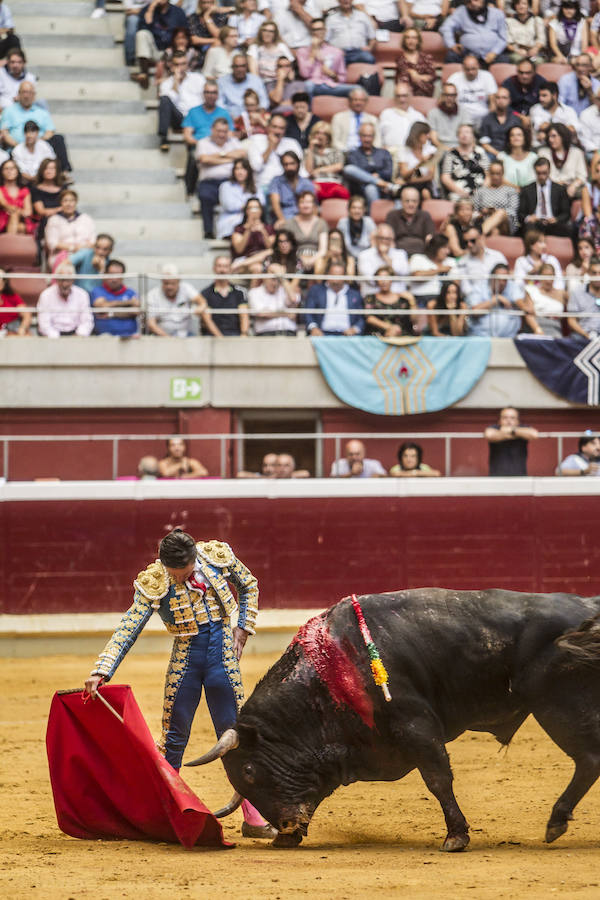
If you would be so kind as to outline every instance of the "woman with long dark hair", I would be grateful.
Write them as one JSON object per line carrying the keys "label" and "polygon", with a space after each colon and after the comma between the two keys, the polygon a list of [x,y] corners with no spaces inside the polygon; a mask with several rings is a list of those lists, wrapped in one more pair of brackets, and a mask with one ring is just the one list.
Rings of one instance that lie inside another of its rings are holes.
{"label": "woman with long dark hair", "polygon": [[428,316],[428,325],[431,335],[436,337],[449,336],[463,336],[466,332],[466,316],[468,307],[464,300],[459,282],[453,281],[447,281],[443,285],[439,298],[430,300],[426,307],[430,309],[441,309],[446,310],[447,314],[442,313]]}
{"label": "woman with long dark hair", "polygon": [[562,0],[557,16],[550,19],[548,23],[548,43],[552,56],[552,62],[568,64],[570,58],[580,55],[587,47],[589,43],[589,34],[587,21],[581,10],[579,0]]}
{"label": "woman with long dark hair", "polygon": [[588,176],[586,161],[583,151],[578,147],[574,146],[571,132],[563,123],[554,123],[547,129],[546,136],[547,146],[539,149],[539,156],[548,159],[550,166],[550,181],[564,185],[570,198],[579,198]]}
{"label": "woman with long dark hair", "polygon": [[255,184],[253,171],[247,159],[237,159],[233,164],[231,178],[220,185],[219,190],[219,205],[221,210],[216,223],[216,236],[220,239],[231,235],[236,226],[240,224],[243,218],[245,206],[250,198],[258,198]]}
{"label": "woman with long dark hair", "polygon": [[334,262],[344,265],[346,275],[353,277],[356,273],[356,262],[354,258],[347,250],[343,234],[340,229],[331,229],[329,232],[326,251],[324,255],[319,255],[316,260],[314,266],[314,274],[325,274],[329,269],[330,264]]}
{"label": "woman with long dark hair", "polygon": [[504,178],[507,183],[519,189],[536,180],[534,165],[537,155],[531,151],[531,141],[530,132],[519,123],[510,128],[506,136],[505,150],[500,152],[495,159],[503,163],[504,169]]}
{"label": "woman with long dark hair", "polygon": [[416,188],[420,193],[422,199],[432,199],[434,192],[435,164],[432,160],[437,150],[430,140],[431,128],[426,122],[415,122],[411,127],[404,146],[399,148],[397,153],[398,173],[402,183]]}
{"label": "woman with long dark hair", "polygon": [[6,159],[0,167],[0,232],[10,234],[33,234],[38,223],[34,220],[30,190],[23,186],[22,179],[16,164],[12,159]]}
{"label": "woman with long dark hair", "polygon": [[[383,266],[376,270],[375,275],[387,277],[377,281],[375,293],[365,298],[365,308],[373,311],[365,317],[368,333],[392,337],[404,335],[412,335],[416,333],[415,327],[418,323],[417,306],[414,296],[409,292],[397,293],[393,291],[392,280],[394,276],[393,270],[387,266]],[[406,315],[401,313],[409,310],[414,310],[416,314]]]}
{"label": "woman with long dark hair", "polygon": [[245,204],[242,221],[234,230],[231,236],[231,245],[233,262],[232,271],[261,271],[265,258],[270,255],[275,238],[273,227],[266,223],[265,210],[259,199],[251,197]]}

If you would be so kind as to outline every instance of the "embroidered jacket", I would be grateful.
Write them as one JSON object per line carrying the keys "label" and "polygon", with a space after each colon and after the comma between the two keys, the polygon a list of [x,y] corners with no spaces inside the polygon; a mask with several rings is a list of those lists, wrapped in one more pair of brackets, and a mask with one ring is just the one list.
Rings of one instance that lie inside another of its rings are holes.
{"label": "embroidered jacket", "polygon": [[143,629],[154,611],[158,612],[168,631],[177,636],[198,634],[199,626],[211,621],[227,621],[238,605],[228,583],[233,584],[238,595],[239,607],[238,626],[254,635],[258,604],[258,581],[235,555],[227,543],[216,541],[198,543],[193,579],[196,584],[202,581],[206,584],[206,592],[192,587],[189,581],[182,585],[173,580],[162,563],[157,560],[140,573],[134,583],[135,592],[132,606],[123,616],[117,628],[101,653],[91,674],[103,675],[108,681]]}

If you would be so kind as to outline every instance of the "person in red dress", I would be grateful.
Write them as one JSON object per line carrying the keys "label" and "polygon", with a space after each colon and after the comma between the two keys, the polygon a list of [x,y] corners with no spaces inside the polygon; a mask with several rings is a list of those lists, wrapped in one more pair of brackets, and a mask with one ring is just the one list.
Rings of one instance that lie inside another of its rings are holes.
{"label": "person in red dress", "polygon": [[29,189],[22,185],[20,173],[13,159],[8,159],[0,167],[0,232],[11,234],[32,234],[35,230],[37,224],[33,218],[31,195]]}

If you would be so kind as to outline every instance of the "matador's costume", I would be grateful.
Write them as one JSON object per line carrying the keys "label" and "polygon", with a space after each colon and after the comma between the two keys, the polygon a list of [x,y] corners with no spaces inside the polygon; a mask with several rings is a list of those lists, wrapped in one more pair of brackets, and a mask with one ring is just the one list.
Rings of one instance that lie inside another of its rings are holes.
{"label": "matador's costume", "polygon": [[[235,723],[237,711],[243,701],[243,689],[238,661],[234,651],[230,616],[239,604],[238,626],[254,635],[258,604],[257,579],[236,557],[228,544],[217,541],[198,542],[194,572],[185,583],[177,583],[170,576],[161,561],[157,560],[140,573],[134,583],[135,590],[133,603],[102,652],[91,674],[110,679],[153,613],[157,611],[175,640],[166,676],[162,731],[159,747],[174,768],[179,770],[203,687],[217,736]],[[227,581],[235,587],[238,597],[237,604]]]}

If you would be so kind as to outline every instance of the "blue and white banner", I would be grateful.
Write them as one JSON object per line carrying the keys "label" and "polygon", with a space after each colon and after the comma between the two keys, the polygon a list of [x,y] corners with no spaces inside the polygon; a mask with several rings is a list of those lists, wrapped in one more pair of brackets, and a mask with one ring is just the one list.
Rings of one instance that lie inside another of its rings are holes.
{"label": "blue and white banner", "polygon": [[469,393],[485,371],[489,359],[491,343],[488,337],[476,337],[445,339],[426,337],[415,343],[400,346],[387,343],[376,337],[341,337],[311,337],[321,370],[330,388],[346,404],[375,414],[392,415],[405,415],[437,411],[452,405]]}
{"label": "blue and white banner", "polygon": [[572,338],[547,339],[515,339],[515,345],[532,374],[550,390],[569,401],[594,406],[600,405],[600,338],[587,342],[582,338]]}

